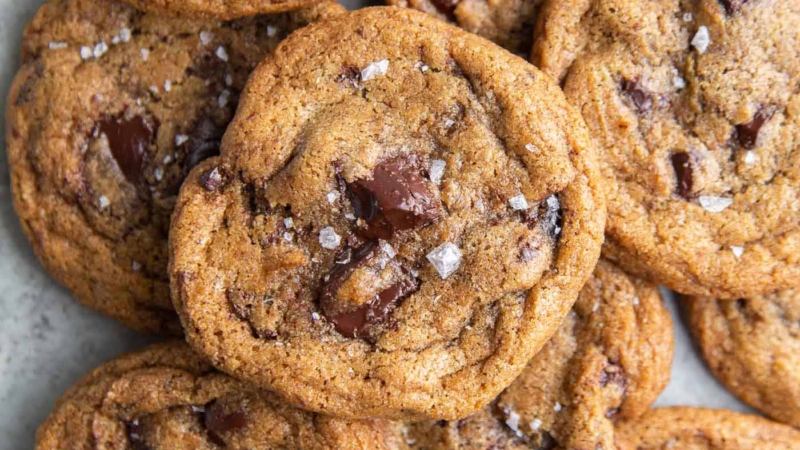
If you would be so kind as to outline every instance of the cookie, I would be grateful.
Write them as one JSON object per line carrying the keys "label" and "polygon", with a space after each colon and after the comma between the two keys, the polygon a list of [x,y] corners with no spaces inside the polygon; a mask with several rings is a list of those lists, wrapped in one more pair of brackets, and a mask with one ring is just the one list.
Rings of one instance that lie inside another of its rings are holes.
{"label": "cookie", "polygon": [[800,431],[785,425],[776,423],[757,416],[737,413],[731,411],[684,407],[670,407],[653,410],[639,418],[621,422],[617,427],[616,433],[620,450],[690,449],[695,450],[713,449],[736,450],[764,449],[773,450],[786,450],[800,448]]}
{"label": "cookie", "polygon": [[718,300],[706,298],[687,298],[686,304],[691,330],[712,372],[730,390],[745,402],[777,420],[800,428],[800,322],[800,291],[788,290],[776,294],[736,300]]}
{"label": "cookie", "polygon": [[501,0],[490,2],[483,0],[387,0],[387,4],[420,10],[443,20],[453,23],[466,30],[490,40],[512,52],[527,59],[530,55],[534,39],[534,27],[537,14],[544,0]]}
{"label": "cookie", "polygon": [[169,296],[167,269],[167,237],[170,217],[180,185],[190,169],[205,158],[218,153],[220,139],[235,110],[238,94],[252,69],[292,30],[344,10],[333,2],[297,13],[255,17],[229,22],[169,19],[142,13],[116,0],[54,0],[43,6],[25,31],[22,53],[23,64],[10,91],[6,115],[7,138],[14,203],[24,231],[45,268],[83,303],[138,330],[181,333]]}
{"label": "cookie", "polygon": [[[609,215],[604,255],[628,270],[684,294],[729,299],[746,298],[795,286],[800,278],[800,93],[800,55],[793,44],[800,38],[798,3],[775,0],[749,1],[654,2],[639,0],[575,0],[551,3],[545,23],[564,32],[545,34],[543,70],[556,77],[565,72],[564,91],[571,103],[581,110],[598,150],[604,175],[609,182]],[[566,19],[552,11],[562,11]]]}
{"label": "cookie", "polygon": [[424,14],[408,9],[386,7],[361,10],[293,33],[251,76],[235,118],[223,139],[221,157],[198,165],[182,188],[170,234],[172,295],[190,343],[223,371],[276,391],[299,407],[346,417],[379,417],[412,420],[462,417],[483,407],[507,387],[559,326],[597,262],[604,221],[603,188],[584,126],[550,79],[528,64],[487,41]]}
{"label": "cookie", "polygon": [[280,449],[315,450],[363,449],[394,450],[405,448],[396,424],[379,421],[350,421],[322,416],[285,406],[272,394],[217,372],[182,341],[152,346],[116,359],[97,368],[78,382],[57,402],[54,410],[37,431],[35,450],[99,448],[108,449],[159,450],[188,449],[198,450],[218,448],[264,450]]}
{"label": "cookie", "polygon": [[591,449],[614,449],[614,420],[633,418],[646,412],[655,401],[668,382],[673,350],[672,322],[656,286],[629,276],[609,263],[601,261],[579,296],[575,306],[554,336],[528,364],[522,375],[489,406],[463,420],[447,422],[425,422],[407,427],[406,439],[418,448],[432,450],[444,449],[479,450],[501,448],[510,450],[538,448]]}
{"label": "cookie", "polygon": [[325,0],[123,0],[144,11],[165,15],[198,18],[229,20],[263,14],[271,14],[295,11],[325,2]]}

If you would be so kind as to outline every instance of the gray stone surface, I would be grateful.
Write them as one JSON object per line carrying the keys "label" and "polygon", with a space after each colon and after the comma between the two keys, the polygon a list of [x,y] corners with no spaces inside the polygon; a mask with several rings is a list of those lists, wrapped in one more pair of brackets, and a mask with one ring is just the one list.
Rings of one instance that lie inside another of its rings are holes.
{"label": "gray stone surface", "polygon": [[[113,322],[80,306],[41,269],[22,232],[12,208],[5,145],[4,127],[0,127],[0,266],[0,406],[0,449],[32,449],[36,426],[47,416],[57,397],[82,375],[100,363],[124,352],[143,346],[154,338],[137,335]],[[659,401],[660,405],[683,404],[746,409],[739,403],[708,375],[678,318],[674,303],[670,302],[676,321],[676,354],[671,383]],[[22,30],[41,2],[33,0],[0,0],[0,110],[5,111],[5,97],[18,64],[18,56]],[[359,5],[357,0],[344,2],[349,8]]]}

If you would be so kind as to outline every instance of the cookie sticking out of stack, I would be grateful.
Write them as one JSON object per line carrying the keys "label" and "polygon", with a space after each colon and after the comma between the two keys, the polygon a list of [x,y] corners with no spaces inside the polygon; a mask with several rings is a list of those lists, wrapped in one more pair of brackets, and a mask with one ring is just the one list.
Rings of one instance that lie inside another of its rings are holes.
{"label": "cookie sticking out of stack", "polygon": [[604,254],[626,269],[685,294],[732,299],[747,298],[796,286],[800,279],[800,97],[800,57],[795,44],[800,38],[800,12],[795,1],[722,2],[717,0],[674,2],[599,0],[591,2],[576,0],[559,2],[570,15],[545,17],[551,27],[562,31],[545,37],[544,71],[564,79],[564,90],[570,102],[581,110],[599,152],[605,178],[609,181],[609,216]]}
{"label": "cookie sticking out of stack", "polygon": [[683,407],[657,408],[639,418],[622,422],[617,427],[617,437],[620,450],[651,450],[674,449],[710,450],[714,449],[735,450],[766,449],[793,449],[800,448],[800,431],[788,426],[772,422],[761,417],[722,410]]}
{"label": "cookie sticking out of stack", "polygon": [[203,358],[191,351],[185,343],[175,342],[152,346],[137,352],[120,357],[97,368],[77,383],[58,401],[55,410],[37,432],[35,450],[84,449],[185,450],[238,449],[353,450],[400,450],[405,446],[398,431],[398,425],[379,421],[350,421],[323,416],[285,406],[271,393],[259,390],[214,370]]}
{"label": "cookie sticking out of stack", "polygon": [[719,300],[703,298],[685,298],[691,330],[697,341],[705,359],[715,376],[732,392],[745,402],[775,419],[800,428],[800,292],[796,289],[747,299]]}
{"label": "cookie sticking out of stack", "polygon": [[395,8],[370,8],[296,31],[251,75],[235,118],[224,137],[221,157],[198,165],[182,188],[170,235],[173,298],[191,344],[223,371],[277,392],[302,408],[348,417],[385,417],[397,419],[460,418],[481,408],[509,385],[558,327],[596,264],[604,223],[603,197],[594,155],[580,120],[548,77],[489,42],[419,12]]}
{"label": "cookie sticking out of stack", "polygon": [[54,0],[43,6],[26,29],[22,53],[23,65],[11,89],[6,116],[8,147],[14,203],[24,230],[45,268],[83,303],[134,328],[145,331],[179,334],[181,330],[170,301],[167,274],[167,236],[169,221],[180,185],[193,166],[218,152],[221,138],[236,108],[238,96],[251,70],[290,32],[309,23],[344,12],[336,3],[323,3],[312,9],[278,15],[253,17],[230,22],[169,18],[140,12],[117,0]]}
{"label": "cookie sticking out of stack", "polygon": [[611,264],[601,261],[592,277],[582,291],[574,308],[554,336],[530,362],[521,375],[489,406],[479,412],[461,420],[448,422],[425,422],[408,426],[405,431],[407,439],[417,443],[417,448],[432,450],[446,449],[481,450],[500,448],[511,450],[536,448],[551,449],[615,449],[614,421],[635,418],[647,411],[667,384],[672,358],[672,322],[655,286],[629,276]]}

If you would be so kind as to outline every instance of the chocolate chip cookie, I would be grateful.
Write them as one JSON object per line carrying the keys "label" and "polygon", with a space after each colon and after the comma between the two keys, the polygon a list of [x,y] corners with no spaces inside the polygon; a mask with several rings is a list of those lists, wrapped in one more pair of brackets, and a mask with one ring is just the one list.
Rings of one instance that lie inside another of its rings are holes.
{"label": "chocolate chip cookie", "polygon": [[117,0],[54,0],[43,6],[25,31],[22,54],[23,64],[11,88],[6,115],[7,138],[14,203],[24,230],[45,268],[85,304],[138,330],[179,333],[180,328],[169,297],[167,270],[167,236],[170,216],[181,183],[192,167],[219,151],[220,139],[235,110],[238,94],[252,69],[292,30],[344,10],[331,2],[297,13],[256,17],[227,22],[165,18],[140,12]]}
{"label": "chocolate chip cookie", "polygon": [[712,372],[735,394],[745,402],[777,420],[800,428],[800,291],[788,290],[776,294],[736,300],[719,300],[703,298],[686,298],[688,315],[692,331]]}
{"label": "chocolate chip cookie", "polygon": [[527,59],[531,53],[534,37],[534,28],[537,14],[544,0],[501,0],[489,2],[485,0],[387,0],[387,4],[417,9],[454,24],[468,31],[479,35],[494,42],[510,51]]}
{"label": "chocolate chip cookie", "polygon": [[671,407],[656,409],[639,418],[622,422],[617,427],[616,433],[620,450],[690,449],[695,450],[715,449],[730,450],[787,450],[800,448],[800,431],[785,425],[776,423],[757,416],[737,413],[731,411],[684,407]]}
{"label": "chocolate chip cookie", "polygon": [[582,111],[598,149],[604,173],[609,182],[609,216],[604,254],[629,271],[646,276],[683,294],[721,298],[747,298],[797,285],[800,276],[800,56],[794,43],[800,40],[800,4],[776,0],[740,2],[714,0],[659,2],[636,0],[560,1],[559,6],[566,18],[554,14],[545,21],[563,33],[545,35],[542,68],[556,77],[566,73],[564,90],[569,100]]}
{"label": "chocolate chip cookie", "polygon": [[294,11],[310,7],[316,4],[325,2],[325,0],[123,0],[144,11],[166,15],[227,20],[263,14],[271,14]]}
{"label": "chocolate chip cookie", "polygon": [[667,384],[672,360],[672,323],[668,312],[664,307],[656,286],[629,276],[609,263],[601,261],[592,277],[583,289],[575,306],[554,336],[530,362],[520,377],[487,408],[463,420],[447,422],[426,422],[407,427],[405,434],[412,447],[431,450],[441,449],[482,450],[496,448],[519,450],[535,448],[592,449],[614,449],[614,421],[619,418],[634,418],[646,412]]}
{"label": "chocolate chip cookie", "polygon": [[417,11],[385,7],[364,9],[293,33],[251,76],[235,118],[223,139],[221,157],[198,165],[182,188],[170,234],[172,295],[191,344],[225,372],[276,391],[302,408],[349,417],[388,417],[396,419],[459,418],[480,409],[507,387],[560,325],[596,264],[604,223],[603,187],[584,126],[550,79],[525,62],[485,40]]}
{"label": "chocolate chip cookie", "polygon": [[220,373],[181,341],[153,346],[119,358],[97,368],[72,387],[57,403],[53,412],[37,431],[35,450],[77,449],[187,450],[228,449],[275,450],[279,449],[316,450],[364,449],[395,450],[406,448],[397,425],[380,421],[350,421],[322,416],[285,406],[272,394]]}

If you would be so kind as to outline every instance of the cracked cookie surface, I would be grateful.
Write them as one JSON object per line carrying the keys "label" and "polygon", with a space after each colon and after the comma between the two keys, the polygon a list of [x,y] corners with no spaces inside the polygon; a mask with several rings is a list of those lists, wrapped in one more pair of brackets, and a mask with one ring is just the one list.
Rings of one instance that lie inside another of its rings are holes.
{"label": "cracked cookie surface", "polygon": [[405,448],[397,424],[379,421],[350,421],[323,416],[285,406],[272,394],[220,373],[181,341],[152,346],[118,358],[99,367],[78,382],[59,399],[53,412],[37,431],[35,450],[81,449],[150,450],[209,450],[223,448],[229,449],[272,450],[286,449],[307,450],[397,450]]}
{"label": "cracked cookie surface", "polygon": [[303,408],[349,417],[373,416],[400,419],[459,418],[480,409],[508,386],[561,323],[597,262],[604,218],[604,202],[594,155],[581,122],[555,85],[536,69],[490,43],[420,12],[388,7],[362,10],[294,33],[252,75],[223,143],[221,157],[201,163],[182,187],[170,235],[172,295],[191,344],[226,372],[274,390]]}
{"label": "cracked cookie surface", "polygon": [[671,317],[664,306],[656,286],[629,276],[608,262],[601,261],[581,293],[573,309],[554,336],[529,363],[521,375],[489,406],[465,419],[448,422],[424,422],[406,427],[405,436],[411,447],[431,450],[538,449],[615,449],[614,422],[618,419],[635,418],[648,410],[668,382],[672,355],[673,338]]}
{"label": "cracked cookie surface", "polygon": [[777,420],[800,428],[800,331],[800,291],[788,290],[779,293],[746,299],[728,300],[718,300],[706,298],[685,298],[691,330],[712,372],[725,386],[745,402]]}
{"label": "cracked cookie surface", "polygon": [[681,1],[579,0],[553,3],[546,21],[555,30],[539,43],[540,66],[556,78],[565,78],[564,91],[571,103],[580,109],[598,148],[603,172],[609,182],[609,217],[604,255],[626,269],[685,294],[718,298],[749,297],[795,286],[800,276],[800,60],[795,44],[800,38],[800,3],[793,1]]}
{"label": "cracked cookie surface", "polygon": [[800,431],[788,426],[776,423],[758,416],[736,413],[731,411],[684,407],[656,408],[639,418],[621,422],[617,427],[616,433],[620,450],[664,450],[668,449],[695,450],[744,450],[757,449],[784,450],[800,448]]}
{"label": "cracked cookie surface", "polygon": [[501,0],[489,2],[485,0],[386,0],[390,5],[416,9],[456,25],[472,33],[479,35],[524,58],[529,58],[534,40],[534,31],[537,15],[544,0]]}
{"label": "cracked cookie surface", "polygon": [[181,331],[170,301],[167,274],[167,236],[169,220],[180,185],[190,169],[204,159],[218,153],[221,137],[235,110],[238,94],[252,69],[293,29],[344,10],[333,2],[297,13],[256,17],[229,22],[166,18],[140,12],[116,0],[58,0],[45,3],[24,32],[22,55],[23,64],[9,94],[6,125],[14,204],[25,231],[45,269],[85,304],[136,329],[177,334]]}

